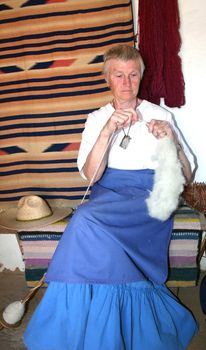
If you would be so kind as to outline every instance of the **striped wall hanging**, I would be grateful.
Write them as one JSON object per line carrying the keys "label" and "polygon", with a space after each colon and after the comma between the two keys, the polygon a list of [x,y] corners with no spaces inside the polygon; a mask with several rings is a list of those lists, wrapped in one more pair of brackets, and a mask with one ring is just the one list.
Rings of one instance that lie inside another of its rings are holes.
{"label": "striped wall hanging", "polygon": [[76,162],[81,136],[88,113],[108,102],[112,98],[102,75],[103,53],[111,46],[118,43],[126,43],[134,45],[133,21],[132,17],[131,2],[127,0],[66,0],[20,1],[9,0],[0,2],[0,134],[0,207],[7,207],[17,203],[20,197],[30,194],[39,194],[49,201],[61,201],[67,205],[74,206],[79,203],[88,185],[79,175]]}

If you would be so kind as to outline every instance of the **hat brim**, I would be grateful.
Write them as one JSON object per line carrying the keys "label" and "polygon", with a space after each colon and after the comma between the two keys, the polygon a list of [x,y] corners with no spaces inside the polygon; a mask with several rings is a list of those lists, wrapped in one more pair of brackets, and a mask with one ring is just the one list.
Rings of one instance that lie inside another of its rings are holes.
{"label": "hat brim", "polygon": [[73,208],[67,208],[61,207],[63,208],[52,208],[53,214],[47,217],[39,219],[24,221],[20,221],[16,219],[16,213],[17,209],[15,208],[11,208],[3,210],[0,214],[0,226],[5,228],[8,229],[17,231],[22,230],[26,230],[44,227],[48,225],[56,222],[61,220],[68,216],[73,212]]}

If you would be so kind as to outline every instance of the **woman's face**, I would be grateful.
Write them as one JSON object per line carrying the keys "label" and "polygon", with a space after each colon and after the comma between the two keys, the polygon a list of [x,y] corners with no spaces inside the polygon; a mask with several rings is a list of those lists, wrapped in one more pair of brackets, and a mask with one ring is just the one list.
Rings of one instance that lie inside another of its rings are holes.
{"label": "woman's face", "polygon": [[130,60],[128,61],[123,61],[119,59],[112,59],[107,62],[106,80],[115,99],[122,101],[131,101],[135,99],[138,93],[140,83],[141,79],[141,69],[139,61]]}

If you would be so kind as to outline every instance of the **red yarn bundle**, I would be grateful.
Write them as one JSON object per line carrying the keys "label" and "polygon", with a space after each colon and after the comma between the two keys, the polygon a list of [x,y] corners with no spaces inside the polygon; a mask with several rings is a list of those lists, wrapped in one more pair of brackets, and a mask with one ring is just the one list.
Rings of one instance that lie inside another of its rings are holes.
{"label": "red yarn bundle", "polygon": [[139,49],[143,58],[146,67],[143,79],[141,84],[139,96],[152,102],[160,105],[160,99],[163,98],[166,105],[170,107],[180,107],[185,104],[184,87],[184,80],[181,68],[181,60],[178,54],[181,46],[181,40],[179,30],[180,21],[179,17],[178,0],[157,0],[153,1],[149,0],[139,0]]}

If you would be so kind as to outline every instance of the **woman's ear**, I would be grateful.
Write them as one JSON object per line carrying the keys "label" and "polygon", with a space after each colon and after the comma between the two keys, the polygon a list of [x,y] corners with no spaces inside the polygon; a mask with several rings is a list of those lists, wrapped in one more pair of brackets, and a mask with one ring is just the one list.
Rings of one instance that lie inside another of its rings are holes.
{"label": "woman's ear", "polygon": [[110,84],[108,75],[105,75],[104,77],[108,87],[110,87]]}
{"label": "woman's ear", "polygon": [[111,86],[110,82],[110,78],[109,74],[106,74],[104,78],[106,82],[108,87],[110,88],[110,84]]}

